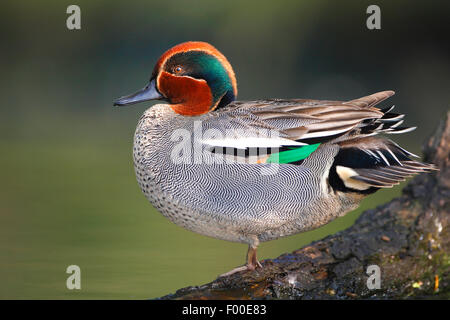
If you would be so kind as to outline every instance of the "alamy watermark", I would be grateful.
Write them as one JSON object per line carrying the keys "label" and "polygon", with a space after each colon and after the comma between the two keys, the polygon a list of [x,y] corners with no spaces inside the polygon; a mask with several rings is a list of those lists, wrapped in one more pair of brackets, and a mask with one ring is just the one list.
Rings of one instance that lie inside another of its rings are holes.
{"label": "alamy watermark", "polygon": [[379,266],[377,265],[370,265],[367,267],[366,274],[370,276],[367,280],[367,288],[370,290],[380,289],[381,287],[381,271]]}
{"label": "alamy watermark", "polygon": [[[170,154],[171,161],[175,164],[203,164],[207,165],[218,164],[233,164],[238,163],[261,164],[261,175],[268,175],[276,173],[279,167],[278,160],[278,155],[282,146],[300,146],[304,144],[286,138],[282,138],[277,130],[274,130],[261,128],[249,130],[241,129],[229,129],[221,130],[214,128],[210,128],[204,129],[202,121],[194,121],[192,130],[181,128],[174,130],[169,138],[174,144]],[[270,158],[270,162],[266,161]]]}
{"label": "alamy watermark", "polygon": [[71,14],[67,17],[66,22],[66,27],[70,30],[80,30],[81,28],[81,10],[79,6],[77,5],[69,5],[66,10],[66,14]]}
{"label": "alamy watermark", "polygon": [[81,270],[79,266],[77,265],[71,265],[67,267],[66,272],[68,274],[72,274],[67,278],[66,283],[66,285],[67,289],[72,290],[76,289],[79,290],[81,289]]}
{"label": "alamy watermark", "polygon": [[381,10],[379,6],[377,5],[371,5],[367,7],[366,12],[366,13],[371,15],[366,19],[366,25],[369,30],[377,30],[381,29]]}

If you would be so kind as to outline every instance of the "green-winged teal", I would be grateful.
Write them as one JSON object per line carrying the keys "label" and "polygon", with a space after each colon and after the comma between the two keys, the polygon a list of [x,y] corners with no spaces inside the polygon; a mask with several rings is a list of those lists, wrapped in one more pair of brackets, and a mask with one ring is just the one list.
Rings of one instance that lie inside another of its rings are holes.
{"label": "green-winged teal", "polygon": [[260,242],[271,240],[317,228],[356,208],[362,198],[382,188],[389,188],[417,173],[432,170],[434,166],[413,160],[414,155],[379,134],[405,133],[415,128],[401,127],[403,115],[390,112],[392,108],[380,109],[374,106],[393,95],[394,91],[386,91],[349,101],[331,101],[296,99],[287,100],[273,99],[254,101],[234,101],[237,95],[237,85],[233,70],[227,59],[212,45],[202,42],[186,42],[173,47],[162,55],[155,66],[149,83],[144,89],[115,101],[115,105],[122,106],[150,100],[164,101],[148,109],[140,119],[135,133],[133,154],[136,176],[141,189],[152,204],[165,216],[180,226],[201,234],[225,240],[249,244],[246,265],[232,271],[251,270],[261,266],[256,257],[256,249]]}

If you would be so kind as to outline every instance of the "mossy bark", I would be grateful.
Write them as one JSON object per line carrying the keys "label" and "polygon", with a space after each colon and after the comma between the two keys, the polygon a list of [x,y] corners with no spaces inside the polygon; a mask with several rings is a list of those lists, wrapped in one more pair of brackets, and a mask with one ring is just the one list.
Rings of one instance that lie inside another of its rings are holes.
{"label": "mossy bark", "polygon": [[[343,231],[325,238],[293,252],[284,254],[277,258],[262,261],[264,268],[253,272],[244,272],[221,278],[205,285],[185,288],[160,299],[361,299],[413,298],[430,299],[435,298],[450,299],[449,281],[450,277],[450,233],[449,229],[450,211],[450,111],[441,123],[433,135],[424,146],[424,161],[436,164],[440,171],[422,174],[416,177],[404,188],[402,196],[375,209],[364,212],[353,226]],[[369,276],[366,272],[369,265],[379,265],[381,273],[381,289],[368,289],[367,282]]]}

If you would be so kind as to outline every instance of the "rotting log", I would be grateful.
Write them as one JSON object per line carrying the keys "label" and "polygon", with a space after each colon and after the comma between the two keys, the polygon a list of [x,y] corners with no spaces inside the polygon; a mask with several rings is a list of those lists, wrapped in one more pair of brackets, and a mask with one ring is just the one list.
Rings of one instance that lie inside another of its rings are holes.
{"label": "rotting log", "polygon": [[[439,171],[419,175],[410,181],[403,190],[402,196],[374,209],[365,211],[350,228],[310,244],[291,253],[286,253],[275,259],[263,260],[263,269],[238,273],[227,277],[223,277],[204,285],[187,287],[159,299],[402,299],[406,298],[423,299],[450,299],[449,283],[450,275],[450,233],[449,229],[450,207],[450,111],[445,120],[441,121],[435,133],[424,145],[424,160],[437,166]],[[380,267],[381,283],[380,289],[369,289],[367,285],[368,278],[367,269],[371,265],[376,265]]]}

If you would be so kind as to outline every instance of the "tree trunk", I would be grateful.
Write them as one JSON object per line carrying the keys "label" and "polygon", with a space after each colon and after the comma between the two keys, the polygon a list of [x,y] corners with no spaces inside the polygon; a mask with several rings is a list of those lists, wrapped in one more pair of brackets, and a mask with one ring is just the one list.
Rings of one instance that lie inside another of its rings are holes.
{"label": "tree trunk", "polygon": [[[275,259],[269,259],[262,262],[263,268],[253,272],[244,272],[221,278],[205,285],[180,289],[176,293],[165,296],[160,299],[347,299],[428,298],[450,299],[449,281],[450,275],[450,234],[449,230],[450,196],[450,111],[445,120],[441,122],[435,133],[424,146],[424,161],[436,164],[440,171],[422,174],[416,177],[404,188],[402,196],[374,209],[364,212],[352,227],[306,246],[291,253],[286,253]],[[367,268],[373,265],[379,266],[380,288],[375,288],[377,273]]]}

